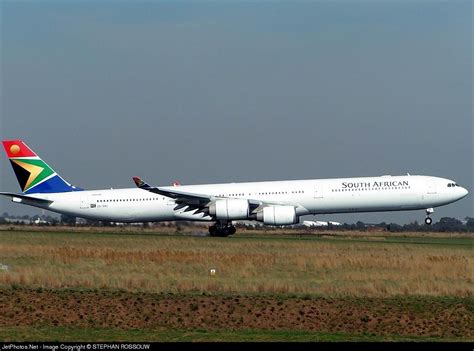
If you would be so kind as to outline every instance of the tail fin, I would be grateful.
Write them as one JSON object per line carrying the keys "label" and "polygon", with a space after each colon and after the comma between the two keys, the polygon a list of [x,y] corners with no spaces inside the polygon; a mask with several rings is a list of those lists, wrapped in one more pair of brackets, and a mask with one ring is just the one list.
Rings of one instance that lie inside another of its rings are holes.
{"label": "tail fin", "polygon": [[61,177],[47,164],[40,158],[21,140],[6,140],[2,142],[13,169],[15,173],[21,189],[25,194],[40,193],[52,193],[76,191],[84,190],[73,186],[67,182]]}

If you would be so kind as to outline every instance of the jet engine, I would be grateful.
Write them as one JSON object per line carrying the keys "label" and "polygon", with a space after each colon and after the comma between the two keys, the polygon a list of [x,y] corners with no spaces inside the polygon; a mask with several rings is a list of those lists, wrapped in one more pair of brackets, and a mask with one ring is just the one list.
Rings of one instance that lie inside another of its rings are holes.
{"label": "jet engine", "polygon": [[219,220],[247,219],[249,214],[249,205],[248,200],[242,199],[224,199],[220,200],[217,200],[209,206],[209,214]]}
{"label": "jet engine", "polygon": [[285,206],[276,205],[265,207],[257,213],[257,220],[262,222],[267,225],[289,225],[298,223],[299,219],[296,214],[295,208],[292,206]]}

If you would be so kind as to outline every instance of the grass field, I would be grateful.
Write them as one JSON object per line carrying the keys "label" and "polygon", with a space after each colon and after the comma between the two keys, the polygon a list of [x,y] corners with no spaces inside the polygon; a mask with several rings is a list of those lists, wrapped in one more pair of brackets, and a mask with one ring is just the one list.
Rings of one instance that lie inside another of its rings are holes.
{"label": "grass field", "polygon": [[[66,287],[111,288],[132,291],[165,292],[260,293],[281,293],[312,294],[328,296],[359,296],[382,297],[402,295],[456,296],[461,297],[471,296],[473,290],[474,252],[472,248],[473,240],[469,238],[355,237],[322,238],[314,236],[237,236],[230,238],[222,238],[102,233],[80,233],[0,231],[0,263],[9,266],[9,270],[0,273],[0,284],[5,286],[18,285],[30,287],[62,288]],[[209,269],[215,269],[215,276],[210,276]]]}
{"label": "grass field", "polygon": [[[474,241],[470,235],[410,235],[396,236],[384,233],[326,233],[322,236],[303,233],[280,234],[247,232],[227,238],[215,238],[187,235],[168,235],[151,231],[119,232],[109,229],[104,232],[79,231],[75,232],[0,230],[0,264],[4,265],[0,273],[0,285],[5,307],[0,313],[7,317],[0,320],[0,340],[51,340],[63,334],[67,340],[83,340],[85,335],[97,335],[96,340],[111,340],[115,338],[126,340],[300,340],[473,340],[473,294]],[[117,314],[131,308],[128,314],[132,316],[136,306],[144,303],[140,294],[144,293],[151,309],[161,305],[149,318],[148,325],[123,317],[123,324],[116,325],[106,318],[106,310],[82,306],[75,294],[85,292],[89,301],[96,301],[97,306],[114,304],[118,299],[113,293],[124,294],[123,301],[135,301],[136,305],[120,305]],[[171,305],[181,310],[172,310],[164,304],[163,294],[175,294]],[[49,306],[61,305],[61,315],[54,314]],[[278,303],[288,300],[284,312],[276,313],[282,307]],[[214,306],[211,312],[201,309],[201,304]],[[98,324],[81,324],[83,320],[103,321]],[[210,298],[211,302],[194,300],[203,295]],[[25,322],[30,314],[34,314],[33,322]],[[202,314],[202,321],[198,323],[194,317]],[[215,317],[216,313],[226,315],[224,319]],[[89,329],[97,330],[96,334],[86,333]],[[224,311],[219,307],[215,301],[221,301]],[[209,275],[210,269],[215,269],[216,275]],[[235,296],[240,296],[240,302],[233,301]],[[345,318],[333,319],[343,313]],[[279,324],[278,316],[286,322]],[[390,326],[402,324],[399,329]]]}

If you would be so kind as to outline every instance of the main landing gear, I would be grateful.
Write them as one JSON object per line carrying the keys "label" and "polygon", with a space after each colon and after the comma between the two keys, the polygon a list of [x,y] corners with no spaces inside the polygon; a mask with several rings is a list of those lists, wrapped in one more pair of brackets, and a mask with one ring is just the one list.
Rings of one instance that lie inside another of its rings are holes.
{"label": "main landing gear", "polygon": [[215,237],[225,237],[236,233],[236,228],[230,223],[232,222],[224,222],[226,223],[220,222],[216,222],[216,224],[209,227],[209,230],[210,236]]}
{"label": "main landing gear", "polygon": [[426,213],[425,224],[427,225],[431,225],[432,223],[432,219],[430,217],[430,213],[431,215],[434,211],[434,209],[432,208],[428,208],[427,210],[426,208]]}

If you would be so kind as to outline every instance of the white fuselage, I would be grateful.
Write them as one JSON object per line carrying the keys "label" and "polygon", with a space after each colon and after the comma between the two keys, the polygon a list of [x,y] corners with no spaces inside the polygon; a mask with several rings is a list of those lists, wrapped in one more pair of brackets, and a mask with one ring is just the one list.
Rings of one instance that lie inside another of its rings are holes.
{"label": "white fuselage", "polygon": [[[313,214],[388,211],[398,211],[424,209],[445,205],[461,199],[469,192],[460,186],[447,187],[451,180],[429,176],[408,176],[392,176],[307,180],[256,182],[200,185],[178,186],[180,191],[196,194],[235,199],[246,199],[294,206],[297,216]],[[41,194],[31,194],[32,197],[51,200],[50,204],[39,204],[13,198],[14,201],[47,209],[56,212],[96,220],[124,222],[170,221],[179,220],[213,221],[212,217],[204,213],[195,213],[178,207],[174,199],[137,188]]]}

